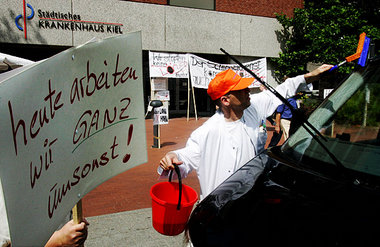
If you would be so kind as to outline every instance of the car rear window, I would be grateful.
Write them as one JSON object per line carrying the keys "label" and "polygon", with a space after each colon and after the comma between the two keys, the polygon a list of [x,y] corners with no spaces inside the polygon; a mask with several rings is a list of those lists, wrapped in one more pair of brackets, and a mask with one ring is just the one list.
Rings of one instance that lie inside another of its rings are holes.
{"label": "car rear window", "polygon": [[361,72],[355,72],[337,89],[327,98],[321,104],[310,116],[308,120],[324,136],[325,140],[319,137],[319,143],[302,127],[297,130],[282,147],[282,151],[297,161],[310,160],[310,159],[321,161],[319,166],[342,165],[349,169],[362,172],[380,177],[380,66],[373,66]]}

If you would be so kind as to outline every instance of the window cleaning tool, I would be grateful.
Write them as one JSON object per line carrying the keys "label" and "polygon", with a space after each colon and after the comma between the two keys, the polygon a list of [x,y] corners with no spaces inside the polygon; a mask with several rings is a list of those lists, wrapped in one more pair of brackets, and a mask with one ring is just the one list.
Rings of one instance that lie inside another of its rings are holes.
{"label": "window cleaning tool", "polygon": [[349,56],[345,58],[345,60],[331,68],[329,71],[332,71],[338,68],[348,62],[351,62],[357,59],[359,59],[358,64],[364,67],[367,59],[369,45],[370,43],[370,38],[366,37],[366,33],[363,32],[360,36],[357,48],[356,53]]}
{"label": "window cleaning tool", "polygon": [[370,43],[370,38],[366,37],[365,38],[365,39],[362,52],[360,57],[358,61],[358,64],[363,67],[365,66],[368,56],[369,49]]}

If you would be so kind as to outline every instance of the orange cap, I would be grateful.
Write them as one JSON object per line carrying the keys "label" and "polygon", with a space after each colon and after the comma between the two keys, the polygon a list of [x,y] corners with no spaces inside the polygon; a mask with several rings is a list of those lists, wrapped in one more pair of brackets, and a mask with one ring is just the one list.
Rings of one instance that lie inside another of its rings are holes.
{"label": "orange cap", "polygon": [[216,75],[215,77],[209,84],[207,92],[213,101],[214,100],[215,100],[226,94],[231,91],[235,91],[244,89],[248,87],[254,80],[254,78],[243,78],[231,69],[227,69],[227,70],[221,72]]}

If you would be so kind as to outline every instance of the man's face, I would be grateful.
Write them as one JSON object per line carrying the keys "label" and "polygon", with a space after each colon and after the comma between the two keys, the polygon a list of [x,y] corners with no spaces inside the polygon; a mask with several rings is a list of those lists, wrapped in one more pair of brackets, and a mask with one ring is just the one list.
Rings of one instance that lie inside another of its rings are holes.
{"label": "man's face", "polygon": [[250,89],[248,88],[244,89],[235,91],[230,91],[228,94],[230,105],[233,108],[243,110],[250,106],[250,93],[249,95]]}

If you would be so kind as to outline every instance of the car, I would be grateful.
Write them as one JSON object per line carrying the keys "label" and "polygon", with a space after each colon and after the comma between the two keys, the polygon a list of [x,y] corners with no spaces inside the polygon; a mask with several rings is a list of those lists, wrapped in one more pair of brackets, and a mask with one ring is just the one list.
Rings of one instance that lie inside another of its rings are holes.
{"label": "car", "polygon": [[259,154],[229,177],[195,207],[188,221],[188,232],[193,246],[350,246],[380,246],[380,74],[380,57],[369,59],[365,67],[359,66],[330,93],[307,118],[308,122],[315,127],[318,133],[307,127],[300,127],[280,146],[273,147]]}

